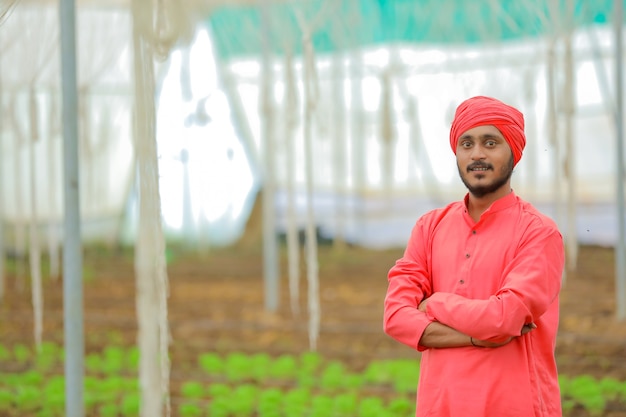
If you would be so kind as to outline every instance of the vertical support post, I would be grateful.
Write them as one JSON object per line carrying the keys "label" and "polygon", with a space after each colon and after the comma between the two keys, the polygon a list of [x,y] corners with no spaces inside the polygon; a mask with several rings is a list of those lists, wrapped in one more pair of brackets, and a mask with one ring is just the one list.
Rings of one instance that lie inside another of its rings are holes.
{"label": "vertical support post", "polygon": [[314,186],[314,170],[313,139],[312,134],[314,110],[317,105],[318,97],[317,89],[318,87],[311,32],[304,24],[304,19],[300,19],[303,33],[303,52],[304,66],[303,75],[305,103],[303,128],[304,132],[304,140],[306,191],[306,219],[305,242],[307,270],[309,327],[309,347],[311,351],[316,351],[319,337],[321,312],[319,298],[319,283],[318,248],[316,225],[313,200]]}
{"label": "vertical support post", "polygon": [[624,187],[625,170],[624,163],[624,131],[623,116],[624,112],[623,85],[623,4],[622,0],[614,0],[615,49],[616,103],[615,109],[617,172],[616,176],[617,196],[616,202],[618,223],[618,238],[615,250],[616,274],[616,293],[617,297],[616,304],[617,319],[622,320],[626,319],[626,225],[624,201],[625,196]]}
{"label": "vertical support post", "polygon": [[567,191],[566,200],[567,208],[566,245],[567,269],[574,272],[577,268],[578,248],[577,217],[577,189],[576,184],[577,180],[576,165],[576,131],[574,127],[574,121],[576,105],[576,95],[574,89],[576,85],[573,52],[573,31],[574,9],[573,0],[568,0],[566,10],[566,26],[564,42],[564,75],[562,97],[564,118],[563,128],[564,144],[564,169],[567,180]]}
{"label": "vertical support post", "polygon": [[62,83],[62,105],[64,168],[64,217],[63,284],[65,371],[65,383],[66,417],[84,417],[84,344],[83,311],[82,266],[80,219],[78,152],[78,129],[76,116],[78,112],[77,105],[78,97],[77,88],[75,18],[75,7],[74,0],[60,0],[60,30]]}
{"label": "vertical support post", "polygon": [[278,244],[276,233],[275,201],[276,187],[274,171],[275,167],[274,154],[274,118],[272,101],[273,97],[273,72],[270,42],[270,18],[269,1],[263,0],[261,4],[261,12],[263,47],[262,68],[261,72],[262,82],[260,104],[262,135],[261,139],[264,170],[263,175],[263,247],[264,269],[265,301],[265,308],[269,311],[277,311],[279,304],[279,277]]}

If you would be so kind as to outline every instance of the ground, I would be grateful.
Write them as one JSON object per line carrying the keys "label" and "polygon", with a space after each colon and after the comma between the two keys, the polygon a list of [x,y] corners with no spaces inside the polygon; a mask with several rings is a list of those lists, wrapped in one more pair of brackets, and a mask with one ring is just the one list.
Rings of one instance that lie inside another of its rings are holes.
{"label": "ground", "polygon": [[[281,353],[303,352],[309,348],[307,313],[306,266],[302,265],[298,300],[299,314],[292,313],[290,304],[286,255],[282,254],[279,307],[273,312],[265,310],[262,253],[257,246],[247,247],[214,249],[192,254],[171,250],[168,271],[170,285],[169,312],[172,340],[172,377],[174,381],[189,370],[181,364],[195,361],[199,353],[209,351],[226,352],[231,351]],[[416,352],[392,340],[382,332],[382,304],[387,284],[386,273],[395,260],[401,256],[402,249],[374,251],[350,247],[340,249],[322,245],[319,250],[319,266],[321,309],[321,332],[316,347],[323,355],[344,360],[357,369],[374,359],[419,357]],[[626,381],[626,321],[616,321],[615,266],[613,249],[597,247],[581,247],[576,271],[568,271],[561,295],[561,321],[556,353],[560,372],[569,375],[590,374],[598,377],[611,376]],[[84,317],[87,351],[96,350],[114,338],[124,344],[133,345],[136,339],[135,282],[132,257],[128,252],[90,249],[84,252]],[[0,341],[5,344],[33,343],[33,326],[31,296],[28,286],[11,274],[7,277],[5,298],[0,306]],[[44,340],[63,343],[63,282],[46,278],[44,285]],[[617,410],[609,416],[626,416],[626,410]]]}

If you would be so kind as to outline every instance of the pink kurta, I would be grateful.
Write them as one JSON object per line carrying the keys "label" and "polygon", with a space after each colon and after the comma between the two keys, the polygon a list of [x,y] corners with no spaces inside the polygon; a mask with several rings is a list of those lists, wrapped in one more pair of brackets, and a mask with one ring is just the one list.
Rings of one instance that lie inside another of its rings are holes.
{"label": "pink kurta", "polygon": [[[466,209],[467,199],[427,213],[417,221],[404,254],[390,270],[388,290],[385,301],[384,324],[386,333],[401,342],[422,352],[420,376],[417,397],[417,416],[458,417],[556,417],[562,415],[554,351],[558,322],[558,294],[560,290],[564,260],[563,240],[554,222],[512,192],[492,204],[476,224]],[[465,347],[433,349],[418,345],[426,326],[433,321],[438,321],[477,339],[501,341],[511,336],[519,336],[524,323],[534,322],[538,328],[498,348]],[[430,297],[426,314],[416,308],[425,297]]]}

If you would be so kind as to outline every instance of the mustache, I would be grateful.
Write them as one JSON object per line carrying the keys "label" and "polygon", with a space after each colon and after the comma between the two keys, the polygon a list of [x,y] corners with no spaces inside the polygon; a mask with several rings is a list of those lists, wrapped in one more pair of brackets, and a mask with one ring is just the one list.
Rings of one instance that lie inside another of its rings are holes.
{"label": "mustache", "polygon": [[479,162],[475,162],[467,166],[467,172],[469,172],[474,169],[478,169],[480,168],[493,170],[493,166],[490,164],[478,161]]}

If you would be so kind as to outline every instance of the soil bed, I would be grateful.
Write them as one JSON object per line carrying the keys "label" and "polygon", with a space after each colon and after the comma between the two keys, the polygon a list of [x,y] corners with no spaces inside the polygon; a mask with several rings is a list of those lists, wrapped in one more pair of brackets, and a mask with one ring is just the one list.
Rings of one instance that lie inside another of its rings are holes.
{"label": "soil bed", "polygon": [[[265,352],[275,356],[285,353],[301,353],[309,348],[307,315],[306,268],[302,266],[298,300],[299,314],[292,313],[290,306],[286,257],[281,258],[280,302],[277,311],[269,312],[265,309],[262,254],[259,248],[213,249],[205,254],[172,253],[168,271],[170,282],[169,315],[172,338],[172,373],[174,390],[177,380],[201,379],[196,366],[198,356],[204,352]],[[317,350],[325,357],[343,361],[350,369],[361,370],[374,359],[419,358],[417,353],[387,337],[382,331],[382,305],[387,283],[386,272],[402,253],[402,249],[374,251],[350,247],[340,250],[326,245],[319,248],[320,297],[322,318]],[[556,354],[561,373],[570,376],[589,374],[597,378],[610,376],[626,381],[626,322],[615,321],[615,273],[613,248],[581,247],[577,270],[568,273],[561,295],[561,322]],[[85,252],[84,316],[87,352],[98,351],[112,343],[129,346],[136,342],[135,283],[132,257],[129,253],[90,249]],[[5,300],[0,305],[0,339],[5,346],[20,343],[33,344],[33,321],[30,288],[11,274],[7,279]],[[46,278],[44,286],[44,340],[63,344],[62,281]],[[626,416],[626,412],[618,408],[607,411],[606,416]],[[574,410],[571,416],[586,415],[581,410]]]}

